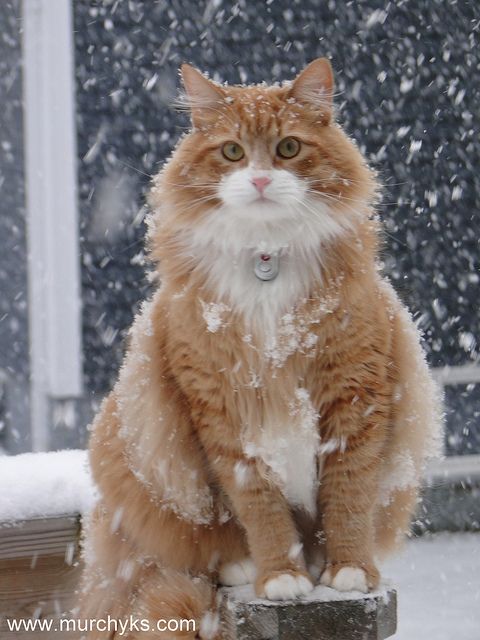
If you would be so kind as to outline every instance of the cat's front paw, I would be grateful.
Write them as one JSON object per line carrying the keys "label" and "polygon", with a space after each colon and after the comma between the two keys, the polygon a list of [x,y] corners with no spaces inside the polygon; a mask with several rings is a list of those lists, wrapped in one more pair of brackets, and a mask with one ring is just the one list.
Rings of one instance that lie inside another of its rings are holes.
{"label": "cat's front paw", "polygon": [[301,596],[307,595],[313,588],[313,584],[310,579],[306,574],[295,571],[275,571],[264,577],[261,581],[257,581],[256,589],[258,597],[263,597],[272,600],[291,600]]}
{"label": "cat's front paw", "polygon": [[358,566],[330,565],[323,573],[320,580],[320,584],[335,589],[340,592],[359,591],[363,593],[367,593],[378,586],[380,576],[375,567],[371,567],[368,571],[363,568]]}

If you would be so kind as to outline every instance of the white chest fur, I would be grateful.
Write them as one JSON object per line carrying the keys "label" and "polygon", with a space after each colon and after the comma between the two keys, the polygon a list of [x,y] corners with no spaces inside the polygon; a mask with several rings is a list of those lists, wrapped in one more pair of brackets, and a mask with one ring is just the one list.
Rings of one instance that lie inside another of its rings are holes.
{"label": "white chest fur", "polygon": [[[217,301],[228,305],[243,316],[247,323],[277,320],[299,300],[308,295],[313,282],[321,280],[325,248],[335,238],[345,232],[345,228],[324,204],[317,202],[309,206],[310,218],[279,205],[273,206],[266,220],[264,211],[249,207],[247,216],[243,210],[221,208],[212,212],[202,223],[185,231],[184,238],[186,259],[195,261],[195,269],[202,273],[206,280],[206,285]],[[261,254],[275,256],[275,278],[263,280],[254,274]]]}
{"label": "white chest fur", "polygon": [[[273,204],[266,210],[257,206],[224,206],[210,213],[202,222],[186,231],[184,239],[186,256],[205,279],[205,287],[215,302],[202,302],[207,331],[215,332],[228,323],[233,314],[242,317],[246,328],[246,339],[253,332],[262,342],[260,359],[267,368],[283,368],[292,352],[299,350],[305,354],[314,347],[316,338],[305,323],[299,330],[292,321],[295,306],[310,295],[313,283],[321,282],[326,247],[347,229],[324,203],[303,198],[302,205]],[[318,481],[317,467],[319,446],[318,418],[306,388],[291,389],[285,405],[285,393],[276,394],[262,413],[262,419],[252,425],[247,415],[244,422],[249,425],[245,435],[244,448],[246,456],[262,458],[290,504],[303,508],[311,514],[315,512]],[[255,265],[261,253],[278,256],[278,271],[273,279],[263,280],[255,275]],[[241,464],[236,477],[240,483],[247,481]]]}
{"label": "white chest fur", "polygon": [[283,494],[291,505],[303,508],[314,516],[316,509],[316,497],[318,486],[317,458],[319,447],[318,418],[306,389],[298,388],[288,405],[290,411],[280,419],[280,412],[276,415],[266,415],[261,429],[246,442],[244,448],[247,456],[261,458],[271,471]]}

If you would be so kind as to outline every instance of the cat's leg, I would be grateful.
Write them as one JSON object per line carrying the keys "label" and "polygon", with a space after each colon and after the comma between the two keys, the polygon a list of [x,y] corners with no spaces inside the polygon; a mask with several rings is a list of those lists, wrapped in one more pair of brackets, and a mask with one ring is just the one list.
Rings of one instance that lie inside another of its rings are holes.
{"label": "cat's leg", "polygon": [[321,577],[321,584],[332,587],[340,591],[358,590],[364,592],[378,585],[379,573],[374,562],[374,515],[377,485],[377,473],[371,468],[377,464],[374,456],[361,456],[365,459],[361,462],[355,458],[362,452],[352,449],[347,449],[340,458],[331,453],[326,462],[320,490],[320,506],[322,513],[322,529],[325,536],[326,568]]}
{"label": "cat's leg", "polygon": [[[216,447],[210,442],[208,447],[211,457],[210,463],[231,501],[234,510],[241,524],[245,528],[252,559],[256,569],[255,589],[258,595],[275,600],[291,599],[308,593],[313,587],[311,580],[306,570],[303,553],[297,553],[301,546],[297,529],[294,522],[290,508],[281,492],[273,482],[269,482],[260,471],[254,458],[245,458],[243,452],[232,442],[228,446],[216,438]],[[243,562],[242,573],[250,579],[254,577],[253,568],[249,562]],[[238,581],[241,567],[235,567],[235,576],[226,576]],[[242,465],[242,474],[235,474],[234,469]],[[211,428],[207,427],[203,432],[204,437]],[[223,578],[227,568],[223,567]]]}
{"label": "cat's leg", "polygon": [[349,366],[355,380],[363,380],[362,388],[347,381],[336,389],[337,394],[333,401],[323,406],[321,412],[324,435],[336,449],[325,455],[318,497],[318,512],[322,519],[317,535],[325,535],[326,567],[321,578],[321,583],[341,591],[358,590],[365,592],[379,584],[379,573],[374,563],[375,542],[374,518],[378,497],[378,481],[390,415],[390,398],[387,384],[379,384],[375,375],[376,363],[366,361],[365,366]]}
{"label": "cat's leg", "polygon": [[272,599],[288,599],[308,593],[313,587],[304,562],[303,553],[297,554],[300,538],[288,503],[275,481],[270,470],[259,456],[247,456],[242,445],[239,403],[251,420],[257,422],[260,403],[253,388],[242,389],[243,396],[228,384],[214,361],[209,368],[203,353],[193,353],[191,344],[178,343],[171,355],[177,380],[188,402],[195,437],[201,444],[201,450],[207,458],[207,464],[213,483],[225,493],[238,522],[246,533],[249,549],[257,571],[255,586],[257,594]]}
{"label": "cat's leg", "polygon": [[[356,590],[365,592],[377,586],[380,577],[374,561],[374,517],[378,487],[378,468],[384,442],[382,419],[377,422],[373,416],[365,422],[355,435],[351,434],[344,449],[326,455],[319,492],[319,510],[322,517],[321,532],[325,535],[326,568],[321,577],[321,584],[332,587],[340,591]],[[342,404],[337,400],[334,411],[343,413],[343,419],[348,421],[348,416],[341,410]],[[351,400],[343,406],[350,405]]]}
{"label": "cat's leg", "polygon": [[298,533],[291,515],[289,507],[278,489],[269,485],[259,476],[252,478],[250,487],[246,491],[233,489],[234,505],[241,523],[245,526],[250,547],[257,571],[255,586],[258,595],[273,600],[289,599],[304,595],[311,591],[314,586],[306,569]]}

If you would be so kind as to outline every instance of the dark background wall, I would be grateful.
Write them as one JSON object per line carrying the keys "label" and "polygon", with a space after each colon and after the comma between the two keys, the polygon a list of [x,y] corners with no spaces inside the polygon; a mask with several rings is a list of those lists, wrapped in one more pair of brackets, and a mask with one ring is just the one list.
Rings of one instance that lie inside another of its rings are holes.
{"label": "dark background wall", "polygon": [[[185,118],[171,111],[170,102],[176,91],[178,64],[188,60],[215,78],[233,83],[289,79],[313,58],[326,55],[331,59],[337,75],[339,119],[364,150],[386,186],[380,211],[385,223],[385,268],[424,330],[429,360],[433,366],[456,365],[477,361],[480,318],[478,313],[479,157],[478,121],[480,80],[478,34],[480,15],[477,1],[423,0],[342,2],[333,0],[199,1],[187,0],[155,1],[131,0],[102,2],[74,0],[80,197],[86,386],[91,393],[102,394],[111,386],[120,362],[123,336],[141,299],[147,294],[142,240],[145,193],[151,176],[157,171],[188,123]],[[447,444],[451,453],[480,452],[479,393],[475,385],[448,388],[450,431]]]}
{"label": "dark background wall", "polygon": [[11,451],[29,448],[29,390],[27,284],[27,256],[24,189],[23,148],[22,74],[21,39],[21,0],[5,0],[0,3],[0,445]]}

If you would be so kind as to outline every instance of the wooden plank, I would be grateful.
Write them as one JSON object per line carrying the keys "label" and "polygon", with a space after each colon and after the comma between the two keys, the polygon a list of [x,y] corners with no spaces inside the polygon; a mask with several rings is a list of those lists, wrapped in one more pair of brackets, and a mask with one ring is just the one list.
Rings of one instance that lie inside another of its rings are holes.
{"label": "wooden plank", "polygon": [[79,516],[73,515],[66,515],[49,518],[41,518],[13,523],[0,523],[0,560],[12,558],[20,558],[44,555],[56,555],[68,558],[75,554],[78,544],[80,525]]}
{"label": "wooden plank", "polygon": [[480,366],[477,364],[467,364],[467,365],[436,367],[431,370],[434,377],[438,383],[445,385],[450,385],[476,383],[480,382]]}
{"label": "wooden plank", "polygon": [[[65,515],[51,518],[41,518],[11,523],[0,523],[0,637],[4,640],[66,640],[75,636],[71,633],[61,633],[57,631],[59,618],[75,604],[75,594],[81,571],[79,559],[79,544],[80,522],[78,515]],[[31,621],[37,618],[52,622],[51,631],[34,630],[13,632],[9,630],[8,621]]]}
{"label": "wooden plank", "polygon": [[428,486],[446,481],[470,481],[474,479],[478,480],[480,477],[480,454],[467,454],[456,456],[449,456],[441,460],[435,459],[428,464],[426,472],[426,483]]}
{"label": "wooden plank", "polygon": [[[75,602],[75,593],[80,576],[81,564],[75,559],[73,564],[67,564],[62,556],[54,555],[42,555],[37,558],[33,566],[30,558],[26,557],[16,559],[12,558],[0,560],[0,637],[4,640],[32,640],[55,639],[62,640],[74,636],[54,631],[60,616],[71,609]],[[37,618],[53,621],[52,631],[28,631],[10,632],[7,620],[28,620]]]}

